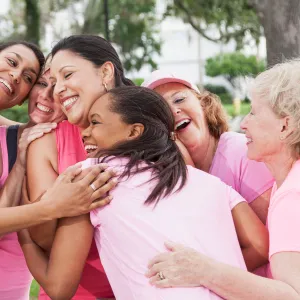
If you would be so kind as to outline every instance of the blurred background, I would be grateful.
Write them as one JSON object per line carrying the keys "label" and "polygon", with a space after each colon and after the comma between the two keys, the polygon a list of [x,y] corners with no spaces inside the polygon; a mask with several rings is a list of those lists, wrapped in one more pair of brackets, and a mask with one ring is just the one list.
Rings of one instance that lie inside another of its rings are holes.
{"label": "blurred background", "polygon": [[[204,88],[219,95],[228,113],[232,118],[232,129],[238,130],[240,117],[249,112],[249,100],[247,96],[247,90],[252,78],[267,67],[284,59],[298,56],[300,51],[299,0],[140,0],[1,0],[0,13],[0,26],[1,40],[23,39],[34,42],[40,46],[46,55],[49,52],[53,44],[61,38],[73,34],[87,33],[101,35],[112,42],[120,54],[128,76],[138,84],[153,70],[160,68],[182,76],[197,84],[200,88]],[[26,103],[21,107],[16,107],[4,112],[3,115],[18,121],[26,121]]]}
{"label": "blurred background", "polygon": [[[139,84],[154,70],[158,68],[183,76],[199,86],[219,95],[231,119],[231,129],[238,131],[240,122],[244,115],[248,113],[250,105],[247,95],[247,88],[251,83],[252,78],[267,67],[300,54],[300,0],[138,0],[134,1],[130,0],[1,0],[0,13],[0,40],[24,39],[38,44],[46,55],[58,40],[68,35],[85,33],[101,35],[113,43],[121,57],[128,77]],[[3,115],[16,121],[25,122],[27,118],[27,108],[26,104],[5,111]],[[32,299],[37,299],[38,285],[34,282],[31,292]]]}

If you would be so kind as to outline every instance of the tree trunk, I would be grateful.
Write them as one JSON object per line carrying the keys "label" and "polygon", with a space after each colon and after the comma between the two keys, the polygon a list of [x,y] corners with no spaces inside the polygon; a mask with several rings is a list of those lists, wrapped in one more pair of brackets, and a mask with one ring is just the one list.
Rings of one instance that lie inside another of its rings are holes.
{"label": "tree trunk", "polygon": [[25,15],[26,33],[26,41],[32,42],[38,45],[39,45],[40,39],[40,14],[38,0],[27,0],[25,1],[26,7]]}
{"label": "tree trunk", "polygon": [[300,0],[250,0],[249,2],[253,4],[258,14],[261,23],[263,27],[266,40],[267,52],[267,60],[268,66],[271,66],[282,61],[300,56]]}

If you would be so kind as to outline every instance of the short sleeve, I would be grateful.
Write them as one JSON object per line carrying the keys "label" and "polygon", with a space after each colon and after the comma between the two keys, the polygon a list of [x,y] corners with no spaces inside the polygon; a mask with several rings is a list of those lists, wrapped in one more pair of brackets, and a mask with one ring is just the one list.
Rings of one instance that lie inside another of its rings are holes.
{"label": "short sleeve", "polygon": [[240,187],[239,191],[242,196],[246,199],[249,204],[258,197],[268,190],[273,187],[274,180],[270,172],[267,168],[264,163],[253,161],[255,160],[250,160],[245,156],[242,160],[242,166],[240,182]]}
{"label": "short sleeve", "polygon": [[300,252],[300,191],[288,191],[278,196],[271,204],[269,210],[268,220],[268,224],[270,239],[270,244],[269,257],[276,253],[281,252],[286,252],[291,251],[296,252]]}
{"label": "short sleeve", "polygon": [[229,204],[231,210],[238,204],[242,202],[246,202],[246,201],[239,193],[229,186],[227,186],[227,193]]}
{"label": "short sleeve", "polygon": [[93,226],[95,228],[100,226],[100,219],[97,212],[98,212],[98,209],[96,209],[90,212],[90,219],[91,223]]}

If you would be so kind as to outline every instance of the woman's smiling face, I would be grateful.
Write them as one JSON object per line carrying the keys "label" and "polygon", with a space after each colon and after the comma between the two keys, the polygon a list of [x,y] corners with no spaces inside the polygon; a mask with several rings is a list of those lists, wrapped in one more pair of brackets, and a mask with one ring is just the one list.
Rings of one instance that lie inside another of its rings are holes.
{"label": "woman's smiling face", "polygon": [[0,53],[0,109],[12,107],[23,102],[34,84],[40,71],[40,66],[37,58],[33,51],[24,45],[17,44],[4,49]]}
{"label": "woman's smiling face", "polygon": [[54,98],[61,103],[62,109],[66,115],[69,122],[85,129],[88,125],[88,114],[94,102],[106,92],[103,83],[100,68],[95,67],[93,63],[77,54],[67,50],[61,50],[54,55],[51,64],[51,79],[54,86]]}

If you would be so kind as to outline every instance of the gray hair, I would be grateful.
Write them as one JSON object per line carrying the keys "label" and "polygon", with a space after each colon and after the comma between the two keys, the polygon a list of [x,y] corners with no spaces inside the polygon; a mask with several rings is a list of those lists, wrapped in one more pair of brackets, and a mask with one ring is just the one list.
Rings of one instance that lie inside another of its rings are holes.
{"label": "gray hair", "polygon": [[255,79],[251,90],[251,94],[255,94],[259,99],[263,99],[267,101],[275,114],[279,117],[284,117],[289,116],[292,122],[291,125],[294,129],[291,135],[287,137],[286,142],[299,157],[300,153],[300,59],[293,59],[276,65],[258,75]]}

